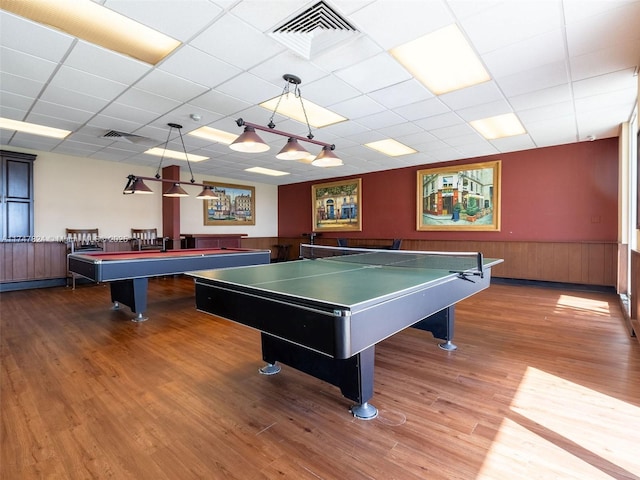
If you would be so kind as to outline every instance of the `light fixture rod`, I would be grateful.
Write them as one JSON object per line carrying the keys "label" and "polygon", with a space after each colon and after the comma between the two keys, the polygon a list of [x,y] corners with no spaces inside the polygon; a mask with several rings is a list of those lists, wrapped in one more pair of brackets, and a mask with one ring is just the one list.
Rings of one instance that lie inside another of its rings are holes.
{"label": "light fixture rod", "polygon": [[307,142],[326,147],[331,150],[335,150],[335,145],[315,140],[310,138],[289,133],[271,128],[265,127],[258,124],[247,122],[240,118],[236,120],[236,123],[239,127],[246,126],[252,127],[257,130],[273,133],[285,137],[290,138],[294,138],[298,140]]}
{"label": "light fixture rod", "polygon": [[173,123],[171,123],[167,124],[172,128],[176,128],[178,130],[183,149],[191,177],[190,182],[192,184],[196,183],[194,178],[193,173],[186,149],[184,142],[183,136],[181,131],[182,127],[181,125]]}
{"label": "light fixture rod", "polygon": [[169,130],[160,161],[155,174],[156,179],[160,179],[160,171],[170,139],[172,130],[175,129],[178,131],[186,161],[188,166],[191,177],[190,182],[192,185],[195,182],[193,174],[192,169],[188,156],[181,131],[182,125],[175,123],[168,123],[167,126],[170,126]]}
{"label": "light fixture rod", "polygon": [[209,184],[209,185],[201,183],[197,183],[194,181],[187,181],[187,182],[179,180],[173,179],[169,179],[153,177],[140,176],[136,175],[129,175],[127,178],[130,180],[134,180],[136,179],[154,181],[174,184],[175,183],[185,184],[204,187],[209,187],[213,186]]}

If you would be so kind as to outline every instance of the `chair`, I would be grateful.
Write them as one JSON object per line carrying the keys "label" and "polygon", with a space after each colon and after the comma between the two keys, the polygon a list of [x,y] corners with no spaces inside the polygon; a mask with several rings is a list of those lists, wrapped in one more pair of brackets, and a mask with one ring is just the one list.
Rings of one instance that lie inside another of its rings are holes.
{"label": "chair", "polygon": [[388,248],[392,250],[396,250],[400,249],[402,241],[402,239],[394,239],[392,245]]}
{"label": "chair", "polygon": [[340,247],[348,247],[348,239],[344,238],[337,238],[337,246]]}
{"label": "chair", "polygon": [[277,251],[276,258],[272,259],[272,263],[275,263],[288,261],[289,257],[289,252],[291,245],[289,244],[277,244],[272,246],[275,247]]}
{"label": "chair", "polygon": [[99,238],[99,229],[74,229],[66,228],[67,262],[67,278],[72,280],[72,288],[75,289],[76,279],[78,275],[69,271],[68,264],[68,254],[77,253],[104,251],[104,242]]}
{"label": "chair", "polygon": [[133,249],[138,250],[156,250],[160,249],[164,252],[166,249],[166,237],[160,238],[158,237],[156,228],[148,229],[135,229],[131,228],[131,234]]}

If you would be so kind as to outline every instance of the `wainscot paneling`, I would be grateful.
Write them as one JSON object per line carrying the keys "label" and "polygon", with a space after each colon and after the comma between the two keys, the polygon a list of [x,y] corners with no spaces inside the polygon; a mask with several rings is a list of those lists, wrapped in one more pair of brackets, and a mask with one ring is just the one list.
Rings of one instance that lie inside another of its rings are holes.
{"label": "wainscot paneling", "polygon": [[276,237],[241,237],[241,247],[245,248],[263,250],[271,250],[271,258],[275,259],[277,255],[277,250],[276,245],[282,242]]}
{"label": "wainscot paneling", "polygon": [[[502,258],[505,262],[493,268],[492,273],[495,277],[515,279],[616,287],[618,245],[612,242],[509,242],[419,240],[403,240],[401,248],[405,250],[434,251],[481,251],[485,257]],[[64,243],[52,242],[0,242],[0,258],[2,262],[0,269],[0,282],[15,282],[66,277],[66,248]],[[242,248],[266,249],[271,250],[273,259],[278,254],[275,245],[290,245],[288,261],[298,259],[300,244],[309,241],[303,237],[246,237],[241,240]],[[336,238],[315,239],[317,244],[336,246]],[[129,248],[124,242],[112,242],[119,244],[109,246],[107,250]],[[390,239],[370,239],[367,243],[386,245]],[[638,253],[634,251],[635,275],[631,278],[638,278]],[[635,305],[637,323],[638,309]],[[636,290],[635,297],[637,303],[638,294]]]}
{"label": "wainscot paneling", "polygon": [[66,274],[66,247],[64,243],[56,242],[0,242],[0,256],[2,263],[0,270],[0,282],[9,282],[28,281],[58,278],[64,278]]}
{"label": "wainscot paneling", "polygon": [[[426,240],[405,239],[402,243],[401,249],[406,250],[431,251],[475,251],[482,252],[485,257],[502,258],[505,262],[492,268],[492,275],[496,277],[514,279],[616,287],[617,253],[618,245],[614,242],[526,242],[522,241],[512,242]],[[317,244],[336,245],[336,238],[324,238],[315,240]],[[302,239],[286,239],[287,243],[294,244],[292,250],[298,247]],[[390,241],[372,239],[368,242],[372,244],[378,241],[383,245]]]}
{"label": "wainscot paneling", "polygon": [[640,341],[640,251],[632,250],[631,253],[631,277],[632,279],[630,297],[631,303],[630,307],[631,313],[631,324],[639,343]]}

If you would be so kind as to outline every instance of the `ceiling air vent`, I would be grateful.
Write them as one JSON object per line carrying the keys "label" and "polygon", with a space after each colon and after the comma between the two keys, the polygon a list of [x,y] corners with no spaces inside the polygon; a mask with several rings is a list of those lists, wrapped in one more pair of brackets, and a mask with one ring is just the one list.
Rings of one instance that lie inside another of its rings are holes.
{"label": "ceiling air vent", "polygon": [[270,36],[305,58],[310,59],[359,35],[358,30],[347,20],[338,13],[324,1],[320,1],[296,16],[287,20],[271,32]]}
{"label": "ceiling air vent", "polygon": [[151,140],[141,136],[114,130],[110,130],[103,135],[102,138],[106,138],[114,140],[121,141],[129,143],[140,143]]}

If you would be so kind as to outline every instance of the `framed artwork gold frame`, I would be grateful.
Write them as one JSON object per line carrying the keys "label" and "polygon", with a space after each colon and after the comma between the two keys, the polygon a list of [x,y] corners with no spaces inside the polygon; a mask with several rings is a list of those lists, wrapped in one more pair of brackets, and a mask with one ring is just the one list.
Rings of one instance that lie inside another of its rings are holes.
{"label": "framed artwork gold frame", "polygon": [[501,161],[487,162],[419,170],[417,174],[417,230],[434,231],[460,230],[465,231],[500,231],[501,199],[500,195]]}
{"label": "framed artwork gold frame", "polygon": [[312,185],[312,220],[314,232],[335,232],[362,231],[362,204],[361,197],[362,191],[361,178]]}
{"label": "framed artwork gold frame", "polygon": [[255,225],[255,187],[214,182],[204,181],[203,183],[207,185],[211,185],[214,192],[218,198],[211,200],[204,200],[203,205],[204,225],[212,226],[217,225]]}

